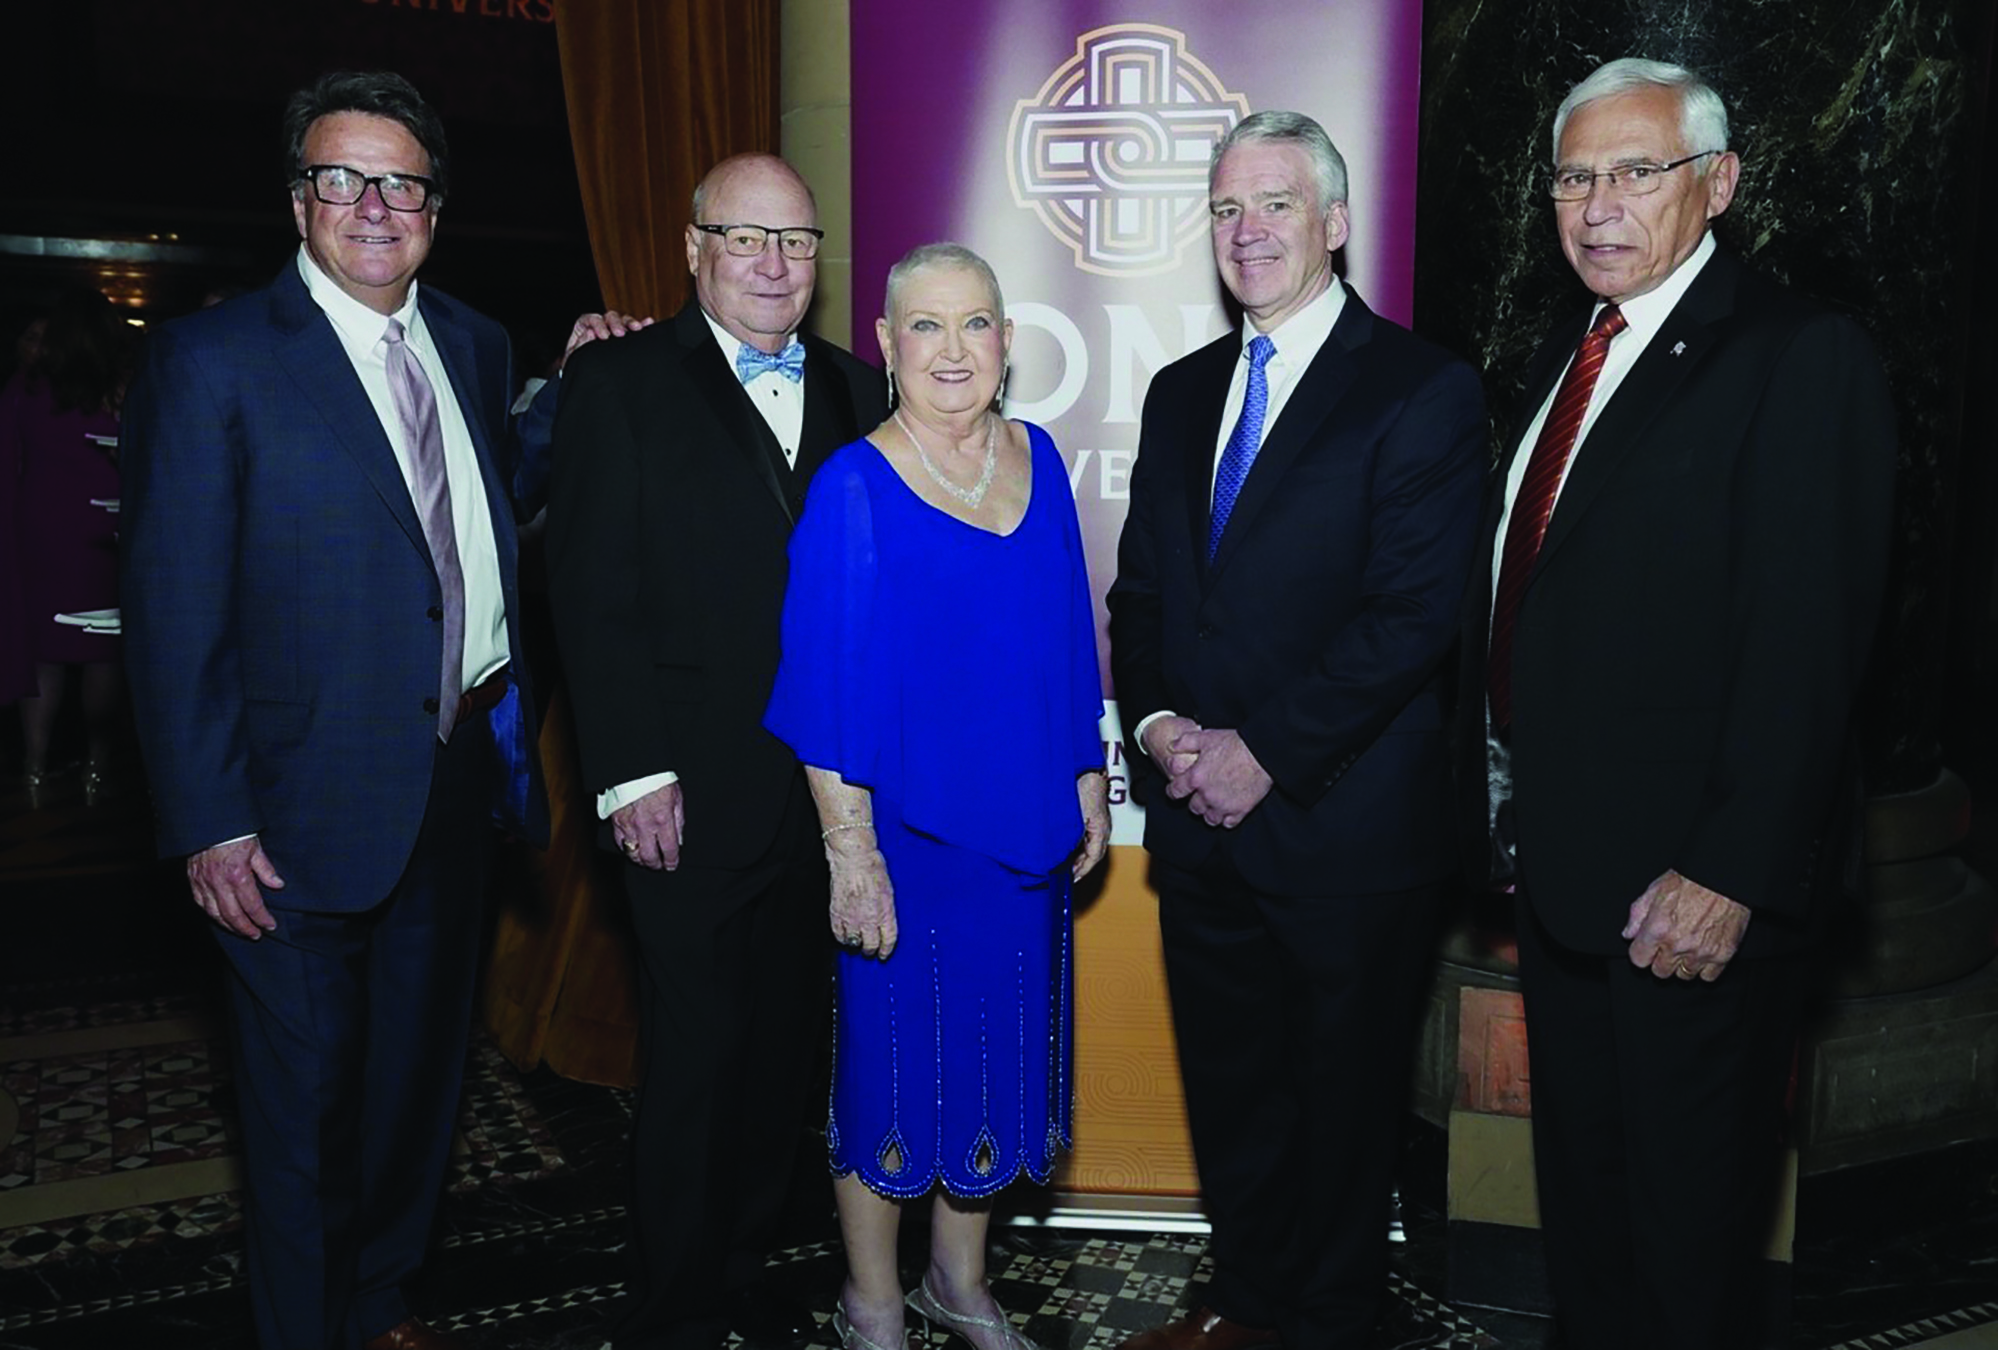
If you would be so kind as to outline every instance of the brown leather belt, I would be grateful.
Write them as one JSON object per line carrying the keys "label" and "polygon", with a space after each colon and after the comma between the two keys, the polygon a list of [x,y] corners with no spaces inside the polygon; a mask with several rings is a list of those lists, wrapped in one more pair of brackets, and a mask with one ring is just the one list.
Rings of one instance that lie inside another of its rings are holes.
{"label": "brown leather belt", "polygon": [[475,713],[482,713],[490,710],[504,697],[507,686],[507,666],[502,666],[480,683],[461,695],[454,726],[461,725]]}

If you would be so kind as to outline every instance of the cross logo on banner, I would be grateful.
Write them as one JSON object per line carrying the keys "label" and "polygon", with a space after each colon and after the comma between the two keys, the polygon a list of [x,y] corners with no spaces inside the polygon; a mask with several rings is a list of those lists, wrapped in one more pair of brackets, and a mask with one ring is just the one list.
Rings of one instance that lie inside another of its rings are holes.
{"label": "cross logo on banner", "polygon": [[1137,276],[1165,271],[1177,265],[1187,246],[1206,234],[1208,166],[1215,144],[1249,112],[1246,96],[1228,91],[1214,72],[1188,50],[1183,32],[1150,24],[1117,24],[1081,34],[1074,55],[1051,74],[1035,96],[1016,103],[1008,136],[1008,177],[1016,202],[1035,211],[1050,232],[1072,249],[1078,269],[1102,275]]}

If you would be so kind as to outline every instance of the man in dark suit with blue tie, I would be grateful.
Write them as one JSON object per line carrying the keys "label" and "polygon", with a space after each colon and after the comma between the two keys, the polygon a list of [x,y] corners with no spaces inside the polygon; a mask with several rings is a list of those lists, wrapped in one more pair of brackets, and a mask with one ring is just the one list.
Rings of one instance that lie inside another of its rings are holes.
{"label": "man in dark suit with blue tie", "polygon": [[1395,1134],[1428,946],[1450,873],[1448,760],[1441,673],[1465,585],[1485,462],[1485,422],[1477,377],[1465,364],[1374,314],[1331,270],[1348,233],[1345,165],[1318,123],[1297,113],[1263,112],[1244,120],[1219,145],[1209,181],[1213,248],[1222,279],[1245,313],[1245,326],[1160,372],[1150,387],[1110,605],[1113,673],[1146,815],[1173,1013],[1216,1270],[1204,1308],[1124,1343],[1126,1350],[1236,1350],[1253,1345],[1364,1346],[1383,1304]]}
{"label": "man in dark suit with blue tie", "polygon": [[165,855],[179,855],[227,959],[248,1194],[249,1277],[258,1340],[268,1350],[446,1350],[461,1343],[412,1319],[400,1285],[419,1268],[439,1198],[459,1092],[495,815],[534,837],[546,832],[523,696],[514,528],[502,455],[511,390],[507,339],[500,326],[417,282],[449,183],[442,123],[404,79],[387,73],[330,75],[293,97],[285,122],[299,253],[270,286],[159,329],[124,410],[124,608],[133,698]]}

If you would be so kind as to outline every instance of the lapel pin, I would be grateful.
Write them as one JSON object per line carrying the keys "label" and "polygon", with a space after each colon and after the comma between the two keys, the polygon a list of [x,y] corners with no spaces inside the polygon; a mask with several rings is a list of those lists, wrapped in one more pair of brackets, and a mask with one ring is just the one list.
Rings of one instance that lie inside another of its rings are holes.
{"label": "lapel pin", "polygon": [[1671,350],[1671,354],[1675,356],[1682,355],[1686,349],[1686,345],[1682,340],[1675,343]]}

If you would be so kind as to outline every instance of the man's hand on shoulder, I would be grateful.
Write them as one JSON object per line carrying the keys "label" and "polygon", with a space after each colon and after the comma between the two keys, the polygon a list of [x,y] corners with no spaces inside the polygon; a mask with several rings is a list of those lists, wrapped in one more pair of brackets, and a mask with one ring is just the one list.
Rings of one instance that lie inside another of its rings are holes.
{"label": "man's hand on shoulder", "polygon": [[1269,793],[1273,781],[1235,729],[1196,729],[1174,737],[1170,744],[1175,755],[1191,758],[1184,770],[1172,776],[1166,791],[1171,798],[1187,800],[1191,811],[1209,824],[1234,829]]}
{"label": "man's hand on shoulder", "polygon": [[277,927],[265,904],[261,889],[281,890],[285,884],[255,835],[208,848],[187,858],[187,873],[194,899],[213,922],[236,935],[253,941]]}
{"label": "man's hand on shoulder", "polygon": [[585,313],[576,320],[562,354],[561,365],[580,347],[594,340],[624,336],[652,325],[656,320],[652,317],[639,318],[607,309],[603,314]]}
{"label": "man's hand on shoulder", "polygon": [[1750,909],[1671,870],[1656,879],[1630,907],[1629,919],[1621,934],[1630,941],[1629,958],[1634,967],[1647,968],[1658,978],[1717,980],[1737,951],[1752,915]]}
{"label": "man's hand on shoulder", "polygon": [[679,865],[684,826],[684,807],[681,785],[674,781],[614,810],[610,817],[617,846],[630,861],[652,870],[675,870]]}

